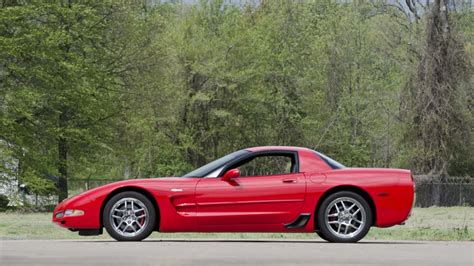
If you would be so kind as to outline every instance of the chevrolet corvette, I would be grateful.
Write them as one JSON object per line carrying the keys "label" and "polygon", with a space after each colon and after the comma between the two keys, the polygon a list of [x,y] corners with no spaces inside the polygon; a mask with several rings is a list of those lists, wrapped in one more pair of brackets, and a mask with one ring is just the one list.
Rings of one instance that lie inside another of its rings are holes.
{"label": "chevrolet corvette", "polygon": [[153,231],[168,232],[315,232],[323,239],[330,242],[356,242],[364,237],[372,226],[385,227],[402,224],[410,215],[414,200],[414,182],[410,170],[370,168],[348,168],[323,154],[307,148],[279,146],[266,146],[249,148],[237,151],[211,162],[181,177],[137,179],[120,181],[89,190],[63,201],[57,205],[53,213],[53,222],[80,235],[102,235],[104,227],[110,236],[120,241],[139,241],[148,237]]}

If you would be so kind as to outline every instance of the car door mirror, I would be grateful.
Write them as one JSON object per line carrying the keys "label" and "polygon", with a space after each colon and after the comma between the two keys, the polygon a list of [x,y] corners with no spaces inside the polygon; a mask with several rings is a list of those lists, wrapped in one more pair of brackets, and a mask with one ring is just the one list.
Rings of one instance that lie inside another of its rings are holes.
{"label": "car door mirror", "polygon": [[228,181],[234,178],[236,178],[240,176],[240,173],[239,169],[231,169],[229,170],[220,178],[224,181]]}

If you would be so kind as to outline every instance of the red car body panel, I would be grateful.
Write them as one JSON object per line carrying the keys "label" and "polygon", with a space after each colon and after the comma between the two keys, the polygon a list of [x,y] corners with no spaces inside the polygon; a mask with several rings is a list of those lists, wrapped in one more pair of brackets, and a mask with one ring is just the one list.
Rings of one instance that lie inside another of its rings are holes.
{"label": "red car body panel", "polygon": [[[102,229],[101,213],[108,198],[120,191],[129,190],[141,191],[154,199],[159,213],[159,232],[311,232],[315,231],[314,215],[321,198],[338,189],[353,189],[365,194],[375,210],[375,226],[386,227],[402,223],[408,218],[414,201],[414,190],[413,181],[410,171],[395,169],[375,169],[353,168],[333,169],[310,149],[293,147],[268,146],[245,149],[251,152],[279,150],[295,151],[298,155],[299,165],[299,173],[252,177],[240,177],[227,181],[217,178],[204,178],[182,177],[139,179],[116,182],[81,193],[58,204],[53,213],[53,222],[63,227],[75,230],[94,229]],[[311,214],[311,221],[301,228],[291,229],[284,226],[297,219],[300,214]],[[83,210],[84,215],[78,216],[56,218],[56,213],[70,210]]]}
{"label": "red car body panel", "polygon": [[199,228],[205,231],[213,231],[214,226],[219,226],[220,230],[227,227],[226,231],[242,226],[255,225],[256,231],[264,230],[265,226],[271,224],[277,224],[281,225],[295,220],[301,212],[305,197],[306,187],[304,174],[298,173],[296,174],[278,175],[259,177],[241,177],[233,179],[231,182],[223,182],[218,178],[203,178],[199,181],[196,189],[197,219]]}

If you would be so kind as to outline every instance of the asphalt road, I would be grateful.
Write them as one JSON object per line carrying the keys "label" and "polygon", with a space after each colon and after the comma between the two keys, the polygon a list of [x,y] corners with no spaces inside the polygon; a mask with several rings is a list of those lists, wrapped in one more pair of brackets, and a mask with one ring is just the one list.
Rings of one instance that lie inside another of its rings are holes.
{"label": "asphalt road", "polygon": [[380,241],[368,242],[361,242],[357,244],[332,244],[320,241],[294,240],[164,240],[136,242],[95,241],[50,240],[0,240],[0,266],[13,265],[141,265],[316,265],[444,265],[474,265],[474,242],[432,242],[396,241],[384,242]]}

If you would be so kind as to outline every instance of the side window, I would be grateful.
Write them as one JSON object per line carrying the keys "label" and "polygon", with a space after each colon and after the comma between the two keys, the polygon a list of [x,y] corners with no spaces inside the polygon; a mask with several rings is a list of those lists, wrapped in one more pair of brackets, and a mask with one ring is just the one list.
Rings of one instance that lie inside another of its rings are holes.
{"label": "side window", "polygon": [[267,176],[281,174],[287,174],[291,173],[295,171],[295,166],[294,157],[290,155],[267,155],[263,156],[258,156],[238,167],[240,171],[242,177],[249,176]]}

